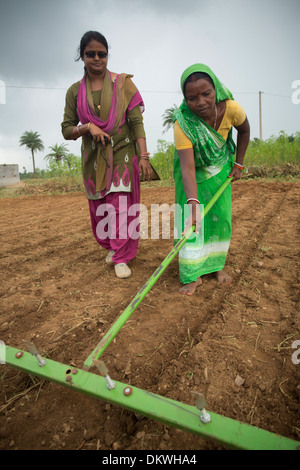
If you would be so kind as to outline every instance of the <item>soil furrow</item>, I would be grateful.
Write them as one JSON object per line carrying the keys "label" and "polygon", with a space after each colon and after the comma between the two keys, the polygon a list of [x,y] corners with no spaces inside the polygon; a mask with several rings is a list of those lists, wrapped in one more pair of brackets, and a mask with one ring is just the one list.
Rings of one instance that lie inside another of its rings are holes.
{"label": "soil furrow", "polygon": [[[242,181],[232,185],[232,239],[225,269],[234,279],[230,285],[218,285],[213,276],[204,276],[202,284],[191,298],[178,293],[180,287],[177,259],[172,262],[102,355],[112,378],[193,405],[191,390],[205,393],[209,410],[299,440],[299,366],[292,361],[292,341],[300,340],[299,309],[299,220],[297,214],[300,184],[291,182]],[[113,267],[105,265],[105,254],[93,239],[88,214],[88,205],[82,193],[61,196],[25,197],[1,200],[0,228],[2,235],[1,256],[0,339],[9,345],[22,348],[22,339],[33,340],[41,352],[58,361],[79,367],[172,248],[172,240],[141,239],[137,256],[131,265],[133,276],[127,280],[116,280]],[[220,449],[219,445],[147,419],[139,419],[131,413],[63,388],[53,383],[41,383],[37,389],[28,390],[28,374],[3,368],[0,397],[0,448],[5,449],[150,449],[167,450]],[[174,204],[174,188],[142,188],[141,201],[150,210],[150,204]],[[26,391],[24,395],[14,398],[20,390]],[[15,224],[16,213],[21,221]]]}

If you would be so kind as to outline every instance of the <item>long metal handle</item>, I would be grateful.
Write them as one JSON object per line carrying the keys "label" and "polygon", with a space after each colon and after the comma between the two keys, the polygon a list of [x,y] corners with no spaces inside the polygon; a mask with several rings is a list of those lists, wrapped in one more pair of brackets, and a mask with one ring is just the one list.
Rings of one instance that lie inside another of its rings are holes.
{"label": "long metal handle", "polygon": [[[187,241],[195,229],[193,225],[182,237],[152,275],[147,281],[125,310],[118,318],[96,347],[86,359],[83,368],[86,370],[93,366],[94,360],[98,359],[126,322],[144,298],[154,285],[177,254]],[[231,178],[228,178],[219,189],[204,209],[203,217],[205,217],[208,212],[231,182]]]}

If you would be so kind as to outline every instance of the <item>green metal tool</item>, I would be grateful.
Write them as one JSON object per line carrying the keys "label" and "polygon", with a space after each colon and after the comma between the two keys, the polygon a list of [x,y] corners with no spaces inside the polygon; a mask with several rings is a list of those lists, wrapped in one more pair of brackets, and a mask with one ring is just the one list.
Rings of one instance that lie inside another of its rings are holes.
{"label": "green metal tool", "polygon": [[[48,359],[44,367],[40,367],[36,358],[29,353],[5,345],[6,351],[6,363],[13,367],[43,378],[84,394],[121,407],[165,424],[220,443],[226,447],[244,450],[295,450],[299,448],[300,442],[296,441],[226,417],[210,412],[211,421],[204,424],[200,419],[206,402],[201,395],[197,393],[195,406],[186,404],[116,381],[113,388],[107,386],[107,377],[96,374]],[[100,367],[100,373],[107,376],[107,370],[103,363]]]}

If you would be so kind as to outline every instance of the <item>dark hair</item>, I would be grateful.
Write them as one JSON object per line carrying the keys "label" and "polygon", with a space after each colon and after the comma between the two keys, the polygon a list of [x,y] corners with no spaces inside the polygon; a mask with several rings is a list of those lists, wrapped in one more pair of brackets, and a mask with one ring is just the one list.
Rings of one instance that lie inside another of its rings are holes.
{"label": "dark hair", "polygon": [[102,44],[106,49],[108,52],[108,44],[106,38],[100,33],[96,31],[88,31],[82,36],[78,50],[78,55],[76,59],[74,60],[78,61],[83,58],[85,48],[89,43],[90,41],[95,40]]}
{"label": "dark hair", "polygon": [[185,91],[187,83],[188,83],[199,80],[200,79],[204,79],[206,80],[215,88],[213,81],[210,76],[206,73],[202,72],[196,72],[192,74],[188,76],[188,77],[184,83],[183,92],[185,96]]}

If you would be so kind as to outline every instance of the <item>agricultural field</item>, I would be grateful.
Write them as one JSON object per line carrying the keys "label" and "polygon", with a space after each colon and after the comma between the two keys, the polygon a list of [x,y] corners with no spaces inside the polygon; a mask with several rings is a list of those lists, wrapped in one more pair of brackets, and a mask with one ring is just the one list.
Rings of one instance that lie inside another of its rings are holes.
{"label": "agricultural field", "polygon": [[[233,235],[225,269],[233,278],[231,285],[219,285],[212,276],[206,276],[192,297],[181,296],[177,262],[175,258],[103,354],[103,359],[113,379],[188,404],[194,405],[191,390],[204,393],[209,411],[300,441],[300,366],[295,359],[294,341],[300,340],[299,298],[299,181],[244,179],[232,185],[232,215]],[[32,194],[0,198],[1,262],[0,311],[0,340],[13,347],[23,349],[23,340],[34,342],[43,356],[81,369],[84,361],[117,318],[125,309],[172,248],[172,240],[141,239],[137,258],[131,264],[132,278],[118,281],[112,267],[105,264],[106,253],[96,244],[91,231],[87,201],[81,191],[64,194],[47,194],[40,185]],[[0,365],[0,449],[142,450],[182,450],[223,449],[221,445],[130,412],[4,365]],[[174,186],[142,186],[141,202],[150,209],[150,204],[174,204]]]}

